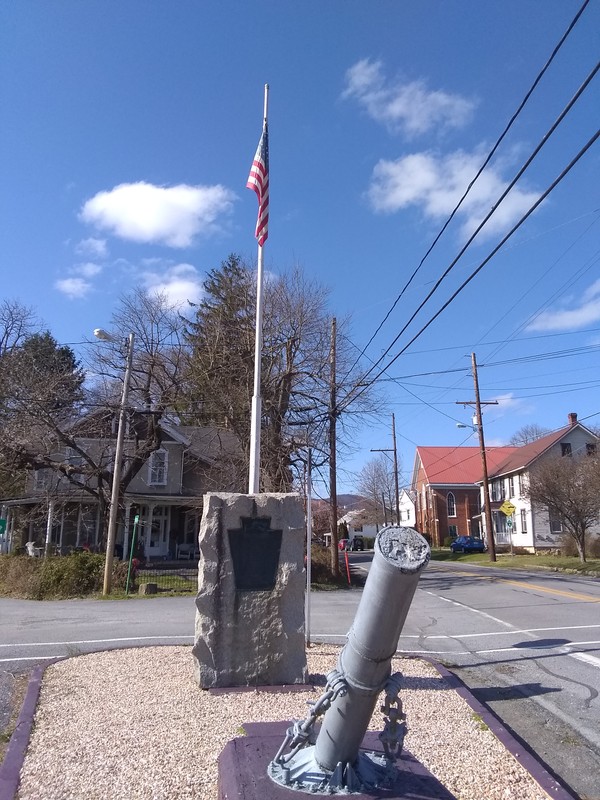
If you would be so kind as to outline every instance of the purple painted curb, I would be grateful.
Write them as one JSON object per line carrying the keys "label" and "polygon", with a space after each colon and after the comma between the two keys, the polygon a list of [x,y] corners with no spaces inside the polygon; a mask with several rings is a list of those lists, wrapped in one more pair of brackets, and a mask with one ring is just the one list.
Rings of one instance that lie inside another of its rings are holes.
{"label": "purple painted curb", "polygon": [[43,674],[47,665],[35,667],[31,673],[25,697],[17,722],[15,730],[12,735],[3,761],[0,767],[0,800],[13,800],[18,788],[20,771],[23,763],[32,727],[36,707],[40,692]]}
{"label": "purple painted curb", "polygon": [[451,688],[455,690],[480,717],[503,745],[548,795],[552,800],[577,800],[576,796],[572,794],[561,785],[548,771],[539,760],[533,751],[529,750],[524,744],[520,744],[491,711],[476,699],[460,679],[441,664],[425,656],[419,657],[432,664],[445,679]]}

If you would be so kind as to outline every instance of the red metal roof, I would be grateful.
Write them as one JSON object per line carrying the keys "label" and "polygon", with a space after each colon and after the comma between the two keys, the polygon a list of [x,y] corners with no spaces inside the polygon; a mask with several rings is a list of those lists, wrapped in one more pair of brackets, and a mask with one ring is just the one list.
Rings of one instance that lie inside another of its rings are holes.
{"label": "red metal roof", "polygon": [[[446,485],[453,484],[473,484],[482,480],[482,467],[480,447],[424,447],[418,446],[417,453],[426,477],[425,483]],[[524,448],[506,447],[486,447],[488,474],[497,473],[498,466],[509,458],[512,453]]]}
{"label": "red metal roof", "polygon": [[574,426],[570,425],[559,430],[542,437],[528,444],[515,448],[511,448],[515,451],[506,456],[504,460],[498,463],[494,469],[488,468],[488,475],[500,475],[526,467],[535,459],[550,447],[558,441],[566,434],[572,430]]}

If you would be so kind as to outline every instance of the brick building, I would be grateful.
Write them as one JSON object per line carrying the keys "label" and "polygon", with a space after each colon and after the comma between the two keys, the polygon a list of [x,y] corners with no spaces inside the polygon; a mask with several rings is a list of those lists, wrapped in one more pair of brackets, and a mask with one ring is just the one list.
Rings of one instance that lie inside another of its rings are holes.
{"label": "brick building", "polygon": [[[416,451],[411,488],[415,497],[416,529],[429,536],[433,546],[442,546],[446,538],[461,535],[482,536],[482,520],[479,488],[476,483],[482,479],[482,465],[480,447],[417,447]],[[488,470],[493,472],[499,464],[518,448],[512,447],[486,448]]]}

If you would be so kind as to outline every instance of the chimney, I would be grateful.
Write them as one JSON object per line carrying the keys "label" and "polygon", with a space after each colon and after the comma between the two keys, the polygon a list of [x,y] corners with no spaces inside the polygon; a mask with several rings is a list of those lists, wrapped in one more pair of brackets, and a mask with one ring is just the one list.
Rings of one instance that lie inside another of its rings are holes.
{"label": "chimney", "polygon": [[577,424],[578,419],[577,418],[577,414],[578,413],[572,412],[568,414],[568,419],[569,425],[573,426],[573,425]]}

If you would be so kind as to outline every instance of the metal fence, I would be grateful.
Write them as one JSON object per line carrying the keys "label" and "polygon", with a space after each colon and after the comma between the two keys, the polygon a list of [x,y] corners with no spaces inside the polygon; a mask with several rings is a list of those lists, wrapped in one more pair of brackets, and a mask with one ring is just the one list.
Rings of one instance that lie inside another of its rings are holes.
{"label": "metal fence", "polygon": [[143,584],[155,584],[158,593],[165,592],[188,592],[193,593],[197,591],[198,583],[198,569],[193,567],[187,568],[169,568],[171,567],[158,568],[153,565],[150,567],[138,567],[135,572],[134,579],[129,588],[130,593],[139,591],[139,587]]}

